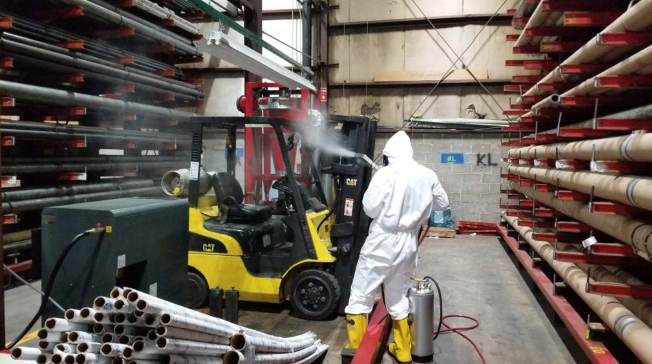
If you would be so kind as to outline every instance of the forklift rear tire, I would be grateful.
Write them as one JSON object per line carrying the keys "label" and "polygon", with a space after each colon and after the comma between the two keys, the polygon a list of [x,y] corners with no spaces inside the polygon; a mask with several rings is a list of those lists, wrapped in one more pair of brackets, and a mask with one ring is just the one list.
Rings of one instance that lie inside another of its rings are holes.
{"label": "forklift rear tire", "polygon": [[291,295],[290,300],[291,306],[295,313],[301,318],[309,320],[320,321],[331,317],[338,305],[341,293],[340,287],[335,277],[331,274],[323,270],[310,269],[300,273],[293,279],[290,291]]}
{"label": "forklift rear tire", "polygon": [[188,272],[187,303],[187,307],[193,309],[197,309],[202,307],[206,304],[208,296],[208,288],[207,283],[203,277],[196,273],[192,272]]}

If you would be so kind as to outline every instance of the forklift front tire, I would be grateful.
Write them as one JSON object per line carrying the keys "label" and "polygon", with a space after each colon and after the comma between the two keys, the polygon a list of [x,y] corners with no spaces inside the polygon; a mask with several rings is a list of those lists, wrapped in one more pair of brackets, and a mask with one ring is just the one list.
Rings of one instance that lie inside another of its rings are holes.
{"label": "forklift front tire", "polygon": [[341,293],[340,287],[335,277],[326,271],[314,269],[309,269],[300,273],[293,279],[290,290],[291,294],[290,301],[293,311],[301,318],[308,320],[320,321],[330,318],[333,314],[338,305],[340,299]]}
{"label": "forklift front tire", "polygon": [[208,297],[208,286],[206,280],[200,275],[194,272],[190,271],[187,278],[188,279],[187,296],[187,307],[193,309],[197,309],[202,307],[206,304]]}

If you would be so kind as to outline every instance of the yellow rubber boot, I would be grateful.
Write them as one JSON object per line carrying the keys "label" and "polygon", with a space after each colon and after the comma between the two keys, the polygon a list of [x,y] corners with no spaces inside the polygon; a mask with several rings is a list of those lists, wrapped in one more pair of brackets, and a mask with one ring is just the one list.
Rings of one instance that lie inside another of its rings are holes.
{"label": "yellow rubber boot", "polygon": [[394,343],[390,343],[388,346],[388,350],[391,356],[399,363],[412,363],[411,350],[411,338],[410,329],[407,318],[404,319],[392,322],[394,338]]}
{"label": "yellow rubber boot", "polygon": [[347,349],[356,349],[358,348],[367,329],[367,316],[363,314],[357,315],[346,315],[348,338],[349,336],[349,343],[344,347]]}

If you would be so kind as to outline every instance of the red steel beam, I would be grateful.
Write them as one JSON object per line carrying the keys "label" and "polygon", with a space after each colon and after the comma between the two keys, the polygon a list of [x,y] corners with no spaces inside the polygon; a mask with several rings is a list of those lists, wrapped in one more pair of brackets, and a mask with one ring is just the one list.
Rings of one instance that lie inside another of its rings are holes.
{"label": "red steel beam", "polygon": [[506,60],[505,62],[505,66],[510,67],[523,67],[525,63],[526,60]]}
{"label": "red steel beam", "polygon": [[652,120],[640,119],[598,119],[596,127],[601,130],[610,130],[625,131],[641,129],[652,129]]}
{"label": "red steel beam", "polygon": [[69,7],[57,8],[51,9],[34,11],[34,15],[38,17],[43,17],[51,19],[63,19],[68,18],[79,17],[84,16],[84,8],[77,6],[73,6]]}
{"label": "red steel beam", "polygon": [[595,77],[594,84],[599,88],[648,88],[652,87],[652,76],[635,75],[621,76],[613,76]]}
{"label": "red steel beam", "polygon": [[525,114],[529,112],[528,110],[504,110],[503,113],[503,115],[514,116],[520,116]]}
{"label": "red steel beam", "polygon": [[622,105],[623,103],[634,102],[633,97],[615,96],[602,96],[598,97],[590,96],[562,96],[560,99],[560,106],[594,106],[597,99],[600,105]]}
{"label": "red steel beam", "polygon": [[[10,269],[16,273],[19,273],[27,271],[32,269],[32,260],[26,260],[21,262],[13,264],[9,264],[7,265]],[[7,269],[3,268],[3,277],[5,277],[11,274]]]}
{"label": "red steel beam", "polygon": [[554,228],[555,222],[553,221],[546,221],[524,220],[519,220],[517,225],[533,228],[531,229],[540,228]]}
{"label": "red steel beam", "polygon": [[640,214],[641,210],[633,206],[607,201],[594,201],[591,205],[591,212],[598,214],[610,214],[629,215]]}
{"label": "red steel beam", "polygon": [[12,28],[13,24],[13,22],[12,18],[0,18],[0,30],[6,30]]}
{"label": "red steel beam", "polygon": [[572,221],[558,221],[556,227],[559,232],[580,233],[589,232],[593,229],[591,227],[583,223]]}
{"label": "red steel beam", "polygon": [[563,0],[544,0],[541,5],[543,11],[571,11],[575,12],[580,11],[613,10],[618,9],[621,4],[622,6],[622,1],[616,0],[575,0],[571,1]]}
{"label": "red steel beam", "polygon": [[[530,109],[532,105],[530,104],[512,104],[509,106],[513,109],[525,109],[529,110]],[[517,76],[512,76],[515,77]]]}
{"label": "red steel beam", "polygon": [[96,31],[93,33],[93,37],[100,39],[123,38],[128,37],[135,36],[135,30],[132,28],[125,27],[127,28],[108,29]]}
{"label": "red steel beam", "polygon": [[614,135],[613,131],[605,130],[600,130],[584,128],[559,128],[559,134],[561,137],[572,138],[604,138],[609,137]]}
{"label": "red steel beam", "polygon": [[545,83],[538,83],[536,86],[538,90],[545,91],[566,91],[578,85],[576,83],[556,82],[547,82]]}
{"label": "red steel beam", "polygon": [[524,35],[528,37],[540,37],[563,36],[567,36],[576,35],[578,31],[574,29],[562,27],[534,27],[532,28],[524,29]]}
{"label": "red steel beam", "polygon": [[590,199],[590,196],[586,194],[580,192],[569,190],[560,190],[558,191],[557,192],[557,199],[561,200],[572,201],[584,201]]}
{"label": "red steel beam", "polygon": [[9,69],[14,68],[14,59],[10,57],[2,57],[4,58],[0,58],[0,68],[5,69]]}
{"label": "red steel beam", "polygon": [[520,34],[507,34],[506,37],[506,41],[517,41],[520,36]]}
{"label": "red steel beam", "polygon": [[650,264],[642,259],[633,259],[630,257],[607,255],[586,254],[578,252],[568,252],[556,251],[554,254],[554,259],[565,262],[587,264],[610,265],[640,266],[644,266]]}
{"label": "red steel beam", "polygon": [[602,72],[611,67],[613,65],[607,64],[564,64],[560,66],[560,72],[565,75],[576,74],[597,74]]}
{"label": "red steel beam", "polygon": [[505,228],[500,227],[498,231],[502,238],[520,262],[521,266],[525,269],[546,299],[555,311],[557,315],[568,329],[570,333],[591,363],[596,364],[620,364],[604,345],[600,342],[588,339],[586,333],[587,329],[585,320],[580,316],[569,302],[562,296],[556,295],[554,285],[544,272],[534,266],[532,257],[525,251],[519,249],[519,244],[517,240],[509,236]]}
{"label": "red steel beam", "polygon": [[590,282],[586,287],[588,293],[590,293],[608,296],[616,296],[614,297],[622,296],[643,299],[652,299],[652,286],[635,286],[617,283],[599,282]]}
{"label": "red steel beam", "polygon": [[84,41],[80,40],[72,40],[70,41],[62,42],[54,44],[56,46],[70,50],[83,50],[84,48]]}
{"label": "red steel beam", "polygon": [[597,44],[602,45],[649,45],[652,41],[652,32],[638,32],[636,33],[600,33],[596,36],[596,40]]}
{"label": "red steel beam", "polygon": [[615,21],[624,12],[620,11],[602,11],[600,12],[572,12],[564,14],[564,26],[581,27],[606,27]]}
{"label": "red steel beam", "polygon": [[586,44],[584,42],[572,41],[553,41],[551,42],[542,42],[540,45],[540,53],[557,53],[574,52]]}
{"label": "red steel beam", "polygon": [[522,98],[523,102],[532,103],[537,103],[541,101],[547,97],[548,96],[538,95],[533,95],[529,96],[523,96]]}
{"label": "red steel beam", "polygon": [[533,86],[531,85],[524,84],[522,85],[504,85],[504,92],[515,93],[524,93],[529,90]]}
{"label": "red steel beam", "polygon": [[540,46],[536,45],[532,45],[534,46],[517,46],[513,47],[513,53],[516,54],[536,54],[540,53]]}
{"label": "red steel beam", "polygon": [[562,62],[554,60],[525,60],[523,66],[527,70],[540,70],[549,71],[554,69]]}
{"label": "red steel beam", "polygon": [[533,213],[535,217],[542,218],[552,218],[558,216],[556,215],[562,216],[564,215],[559,213],[555,210],[554,210],[546,208],[536,208]]}
{"label": "red steel beam", "polygon": [[542,75],[515,75],[517,76],[512,76],[511,82],[515,83],[536,83],[542,80],[545,77]]}
{"label": "red steel beam", "polygon": [[590,247],[591,253],[596,254],[618,255],[623,256],[633,257],[637,257],[637,256],[632,247],[627,245],[621,244],[614,244],[596,243]]}

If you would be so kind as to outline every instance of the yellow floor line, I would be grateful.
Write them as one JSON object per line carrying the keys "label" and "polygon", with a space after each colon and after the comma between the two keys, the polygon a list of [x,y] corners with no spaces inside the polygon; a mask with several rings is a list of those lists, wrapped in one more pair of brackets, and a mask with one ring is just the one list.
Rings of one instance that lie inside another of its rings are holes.
{"label": "yellow floor line", "polygon": [[[38,331],[39,330],[36,330],[25,335],[15,346],[21,345],[22,344],[35,338],[36,338]],[[7,342],[5,345],[5,347],[9,345],[12,342]]]}

